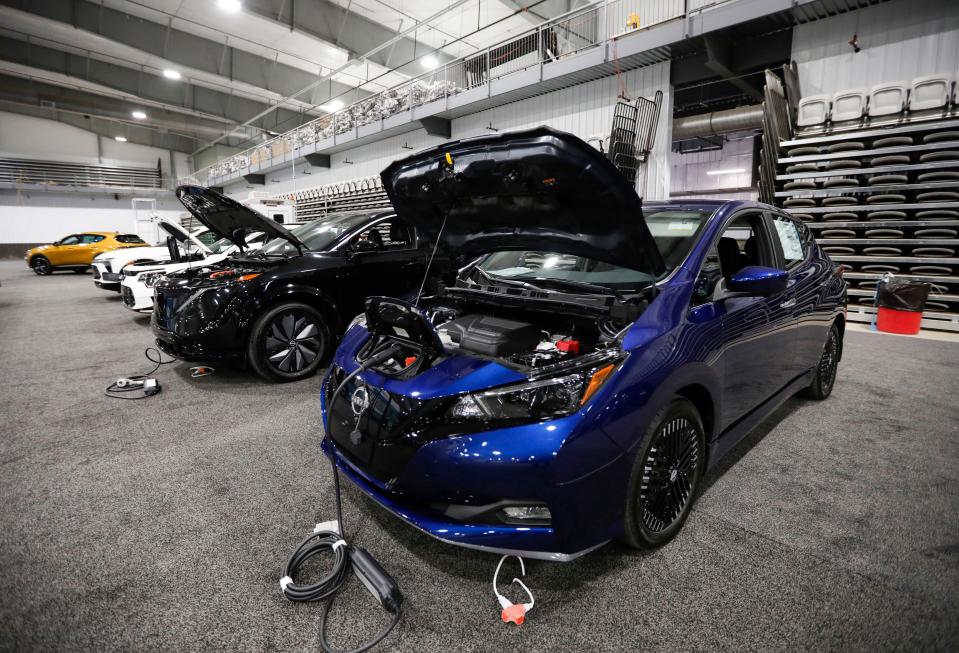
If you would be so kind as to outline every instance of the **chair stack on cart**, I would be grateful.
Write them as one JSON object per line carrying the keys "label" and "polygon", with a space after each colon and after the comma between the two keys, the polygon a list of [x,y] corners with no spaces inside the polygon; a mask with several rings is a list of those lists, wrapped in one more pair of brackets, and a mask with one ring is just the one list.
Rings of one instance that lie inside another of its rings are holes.
{"label": "chair stack on cart", "polygon": [[923,321],[923,327],[959,331],[959,117],[956,102],[957,77],[939,75],[877,85],[868,90],[853,89],[826,96],[805,97],[797,104],[795,138],[780,143],[775,186],[775,203],[805,221],[834,261],[843,265],[849,284],[849,319],[867,321],[873,319],[876,282],[887,272],[929,282],[932,286]]}
{"label": "chair stack on cart", "polygon": [[378,175],[340,182],[298,192],[284,197],[295,201],[297,220],[303,222],[314,220],[335,213],[343,212],[388,210],[392,207]]}

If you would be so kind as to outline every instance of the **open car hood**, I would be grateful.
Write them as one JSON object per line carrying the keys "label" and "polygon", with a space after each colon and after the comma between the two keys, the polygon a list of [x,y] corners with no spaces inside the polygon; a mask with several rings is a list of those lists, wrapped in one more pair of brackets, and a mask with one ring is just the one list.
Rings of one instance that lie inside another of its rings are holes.
{"label": "open car hood", "polygon": [[308,249],[298,238],[278,223],[239,203],[208,188],[185,185],[177,188],[176,196],[192,215],[211,230],[242,248],[247,248],[245,238],[254,231],[266,232],[270,238],[278,237],[286,240],[302,251]]}
{"label": "open car hood", "polygon": [[529,130],[450,142],[392,163],[381,174],[384,186],[398,215],[416,225],[427,237],[439,236],[441,245],[451,253],[472,256],[499,250],[538,250],[578,255],[659,276],[666,267],[643,218],[642,203],[632,186],[605,156],[576,136],[544,127]]}
{"label": "open car hood", "polygon": [[172,237],[180,244],[189,243],[200,252],[207,254],[212,253],[210,249],[200,241],[185,230],[178,224],[156,215],[153,220],[163,232]]}

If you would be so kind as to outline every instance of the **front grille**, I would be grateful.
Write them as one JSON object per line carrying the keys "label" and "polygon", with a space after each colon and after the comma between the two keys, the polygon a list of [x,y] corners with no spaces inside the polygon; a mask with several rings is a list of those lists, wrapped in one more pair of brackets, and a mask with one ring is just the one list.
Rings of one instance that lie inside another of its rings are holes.
{"label": "front grille", "polygon": [[121,293],[122,299],[125,305],[132,308],[135,304],[135,299],[132,290],[126,286],[121,286]]}
{"label": "front grille", "polygon": [[[351,379],[331,403],[332,394],[346,376],[340,368],[334,368],[325,389],[329,419],[329,434],[339,449],[355,464],[380,481],[388,482],[400,473],[414,453],[423,443],[418,440],[417,432],[424,417],[433,410],[436,400],[421,401],[366,384],[356,378]],[[360,388],[365,390],[368,406],[357,414],[360,395],[355,395]]]}
{"label": "front grille", "polygon": [[113,282],[120,281],[121,275],[117,273],[107,272],[102,273],[102,279],[105,281],[109,281]]}

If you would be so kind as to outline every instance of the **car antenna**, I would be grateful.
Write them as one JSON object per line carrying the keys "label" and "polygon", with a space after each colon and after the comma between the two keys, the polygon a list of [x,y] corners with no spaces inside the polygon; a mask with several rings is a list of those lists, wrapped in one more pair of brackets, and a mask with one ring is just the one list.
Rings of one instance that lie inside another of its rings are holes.
{"label": "car antenna", "polygon": [[415,300],[414,304],[417,308],[421,297],[427,280],[429,276],[430,271],[436,252],[439,242],[445,228],[448,214],[445,214],[440,229],[437,234],[431,254],[427,264],[421,284]]}

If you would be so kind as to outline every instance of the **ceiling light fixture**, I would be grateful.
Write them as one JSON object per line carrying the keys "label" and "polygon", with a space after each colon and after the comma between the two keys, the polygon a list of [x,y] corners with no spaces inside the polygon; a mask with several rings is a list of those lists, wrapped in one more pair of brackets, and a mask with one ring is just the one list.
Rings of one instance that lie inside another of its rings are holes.
{"label": "ceiling light fixture", "polygon": [[439,60],[433,55],[426,55],[421,61],[423,68],[430,70],[435,69],[439,64]]}
{"label": "ceiling light fixture", "polygon": [[242,7],[242,3],[238,0],[217,0],[217,5],[220,9],[231,13],[235,13],[240,11]]}
{"label": "ceiling light fixture", "polygon": [[127,138],[123,136],[114,136],[115,140],[119,142],[127,142]]}
{"label": "ceiling light fixture", "polygon": [[175,70],[171,69],[163,69],[163,76],[169,79],[174,80],[178,80],[182,77],[181,73]]}
{"label": "ceiling light fixture", "polygon": [[320,106],[320,109],[332,113],[341,109],[344,107],[343,101],[338,99],[334,99],[325,105]]}
{"label": "ceiling light fixture", "polygon": [[132,117],[138,120],[143,120],[147,118],[147,114],[142,111],[136,110],[131,112]]}
{"label": "ceiling light fixture", "polygon": [[710,170],[705,173],[711,176],[718,175],[733,174],[744,173],[746,170],[742,168],[737,168],[733,169],[720,169]]}

